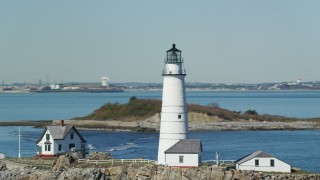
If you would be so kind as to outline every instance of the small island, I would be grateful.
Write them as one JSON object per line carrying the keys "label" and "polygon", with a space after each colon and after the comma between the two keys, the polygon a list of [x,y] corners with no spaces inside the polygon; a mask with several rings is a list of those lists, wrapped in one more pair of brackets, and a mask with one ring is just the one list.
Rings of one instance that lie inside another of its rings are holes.
{"label": "small island", "polygon": [[[320,129],[320,118],[295,118],[266,114],[260,115],[254,110],[248,110],[244,112],[231,111],[226,109],[221,108],[216,104],[213,103],[206,106],[194,104],[188,104],[188,108],[189,130],[194,131],[200,131],[241,130],[293,130],[316,129]],[[118,131],[159,131],[160,127],[160,123],[161,101],[157,99],[139,99],[135,97],[131,97],[128,103],[124,104],[114,103],[107,103],[90,114],[83,117],[77,117],[72,120],[66,121],[66,123],[75,125],[79,128],[86,129],[100,129]],[[61,123],[59,121],[52,122],[55,124]]]}
{"label": "small island", "polygon": [[[320,118],[299,118],[279,116],[278,115],[260,114],[255,110],[248,110],[244,112],[232,111],[221,108],[216,104],[212,103],[206,106],[195,104],[188,104],[188,121],[190,131],[214,131],[237,130],[320,130]],[[131,97],[128,103],[123,104],[115,103],[108,103],[95,110],[87,116],[81,117],[76,117],[70,120],[66,120],[65,124],[75,125],[78,129],[89,130],[129,131],[155,132],[160,130],[161,100],[155,99],[139,99],[135,97]],[[60,120],[45,120],[27,121],[4,121],[0,122],[0,126],[32,126],[40,128],[50,125],[55,125],[60,124]]]}

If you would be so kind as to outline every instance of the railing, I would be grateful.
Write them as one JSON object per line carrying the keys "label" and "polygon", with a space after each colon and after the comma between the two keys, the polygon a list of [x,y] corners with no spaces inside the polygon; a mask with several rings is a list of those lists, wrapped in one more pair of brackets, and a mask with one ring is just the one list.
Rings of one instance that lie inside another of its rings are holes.
{"label": "railing", "polygon": [[[80,159],[79,159],[78,162],[80,163],[84,163],[97,164],[95,165],[102,164],[111,164],[111,165],[115,164],[119,164],[142,163],[148,163],[157,164],[157,161],[153,160],[145,159],[118,159],[100,160]],[[200,163],[204,164],[211,165],[217,164],[218,161],[220,165],[234,164],[237,161],[235,160],[218,160],[220,161],[214,160],[205,160]]]}
{"label": "railing", "polygon": [[111,164],[111,165],[115,164],[119,164],[136,163],[150,163],[155,164],[158,162],[154,160],[144,159],[117,159],[101,160],[97,160],[83,159],[79,159],[78,162],[80,163],[84,163],[101,164]]}
{"label": "railing", "polygon": [[168,74],[177,75],[185,75],[186,74],[186,70],[169,70],[165,69],[164,71],[163,69],[163,75],[170,75]]}
{"label": "railing", "polygon": [[220,161],[214,160],[205,160],[201,162],[203,163],[207,163],[209,165],[218,164],[219,162],[220,166],[222,164],[233,164],[237,161],[235,160],[218,160]]}

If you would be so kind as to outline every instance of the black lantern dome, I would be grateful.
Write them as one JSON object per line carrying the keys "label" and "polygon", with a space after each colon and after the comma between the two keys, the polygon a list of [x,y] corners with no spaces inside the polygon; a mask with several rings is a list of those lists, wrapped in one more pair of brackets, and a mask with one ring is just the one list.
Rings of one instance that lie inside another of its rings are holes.
{"label": "black lantern dome", "polygon": [[183,63],[183,61],[181,55],[181,51],[175,47],[175,44],[172,44],[172,48],[167,51],[167,57],[165,61],[165,63]]}

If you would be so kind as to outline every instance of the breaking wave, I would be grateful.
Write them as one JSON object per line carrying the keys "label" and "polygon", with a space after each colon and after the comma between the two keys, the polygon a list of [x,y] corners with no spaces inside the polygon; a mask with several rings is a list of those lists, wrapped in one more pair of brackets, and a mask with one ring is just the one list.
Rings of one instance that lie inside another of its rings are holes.
{"label": "breaking wave", "polygon": [[96,149],[92,144],[88,144],[87,147],[88,149],[93,150],[91,149]]}
{"label": "breaking wave", "polygon": [[130,149],[134,149],[138,147],[138,145],[134,143],[127,143],[125,144],[120,144],[119,146],[115,146],[109,149],[106,150],[110,152],[116,151],[120,151]]}

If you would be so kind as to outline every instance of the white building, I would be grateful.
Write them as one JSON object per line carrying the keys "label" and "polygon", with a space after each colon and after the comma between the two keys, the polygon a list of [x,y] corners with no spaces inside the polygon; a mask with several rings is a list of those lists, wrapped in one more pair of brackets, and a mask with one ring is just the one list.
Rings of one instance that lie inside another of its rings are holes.
{"label": "white building", "polygon": [[[165,65],[163,72],[163,82],[162,105],[161,115],[160,130],[159,144],[158,153],[158,164],[161,164],[171,166],[175,166],[177,165],[175,161],[170,161],[170,158],[166,158],[166,156],[175,156],[177,155],[168,154],[164,153],[168,150],[181,140],[187,139],[188,135],[188,115],[186,103],[185,83],[184,80],[186,74],[185,70],[183,66],[183,60],[181,55],[181,51],[175,47],[175,44],[173,44],[172,48],[166,52]],[[183,148],[188,148],[187,146]]]}
{"label": "white building", "polygon": [[109,88],[109,81],[110,81],[108,77],[101,77],[101,87],[108,88]]}
{"label": "white building", "polygon": [[0,152],[0,159],[4,159],[5,158],[5,154]]}
{"label": "white building", "polygon": [[271,155],[259,150],[259,151],[254,152],[236,161],[236,169],[239,170],[249,170],[267,172],[281,172],[290,173],[291,171],[291,166],[288,164],[276,158]]}
{"label": "white building", "polygon": [[171,147],[165,151],[165,157],[166,165],[170,166],[187,167],[198,167],[201,162],[201,156],[202,148],[201,141],[198,139],[184,139],[179,141]]}
{"label": "white building", "polygon": [[75,151],[81,153],[82,157],[85,156],[86,151],[85,150],[85,144],[86,142],[82,136],[73,125],[64,125],[64,121],[62,119],[61,124],[62,125],[52,126],[47,126],[43,132],[41,136],[37,142],[37,156],[42,157],[51,157],[66,153],[67,152]]}

